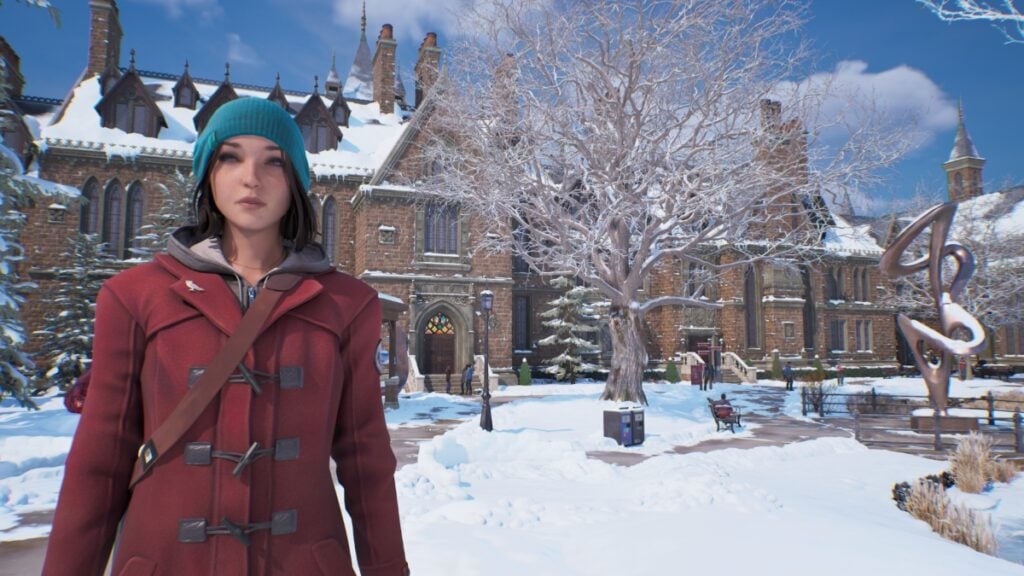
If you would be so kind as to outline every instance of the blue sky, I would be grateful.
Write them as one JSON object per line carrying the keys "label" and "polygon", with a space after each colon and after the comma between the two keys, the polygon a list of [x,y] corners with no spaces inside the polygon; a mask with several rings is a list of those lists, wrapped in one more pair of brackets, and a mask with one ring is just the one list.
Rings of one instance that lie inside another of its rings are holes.
{"label": "blue sky", "polygon": [[[912,0],[813,0],[805,33],[816,49],[815,73],[843,73],[845,81],[884,95],[883,102],[897,111],[913,110],[920,114],[921,143],[878,185],[864,193],[877,202],[921,192],[944,195],[945,185],[941,163],[947,159],[955,132],[957,98],[963,98],[967,127],[981,155],[986,158],[985,177],[987,191],[1024,182],[1024,116],[1019,99],[1024,92],[1024,44],[1006,44],[1003,35],[983,22],[943,23]],[[222,78],[225,60],[231,62],[233,81],[270,86],[279,72],[285,89],[311,90],[315,74],[323,84],[333,51],[337,54],[338,72],[345,78],[358,41],[360,1],[348,0],[118,0],[124,34],[121,65],[127,65],[129,51],[134,47],[140,69],[179,73],[188,58],[194,77]],[[77,0],[52,0],[61,12],[61,27],[56,29],[45,12],[8,1],[0,10],[0,31],[21,55],[27,95],[63,97],[85,65],[89,23],[88,2]],[[444,7],[455,5],[458,0],[370,0],[367,33],[372,48],[382,23],[394,24],[406,89],[413,91],[411,70],[419,44],[427,31],[438,31],[441,46],[457,32],[454,19]]]}

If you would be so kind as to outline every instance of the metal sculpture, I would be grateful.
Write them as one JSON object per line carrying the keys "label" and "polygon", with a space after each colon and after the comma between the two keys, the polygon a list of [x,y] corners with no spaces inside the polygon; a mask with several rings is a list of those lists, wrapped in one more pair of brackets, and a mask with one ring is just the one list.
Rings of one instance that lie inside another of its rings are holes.
{"label": "metal sculpture", "polygon": [[[961,297],[969,279],[974,274],[975,266],[973,254],[959,243],[946,242],[958,204],[951,202],[935,206],[922,214],[900,233],[881,258],[879,266],[883,272],[893,278],[905,276],[928,269],[930,284],[930,292],[936,307],[940,332],[903,314],[898,315],[898,326],[910,345],[917,365],[927,386],[932,407],[939,414],[946,415],[950,374],[955,366],[955,356],[968,356],[983,351],[987,345],[984,330],[979,322],[960,305]],[[932,229],[927,254],[917,260],[904,264],[899,260],[914,240],[930,225]],[[955,260],[956,268],[948,289],[943,281],[943,265],[947,258]],[[953,334],[966,332],[970,335],[967,340],[954,338]],[[934,355],[925,348],[930,347]]]}

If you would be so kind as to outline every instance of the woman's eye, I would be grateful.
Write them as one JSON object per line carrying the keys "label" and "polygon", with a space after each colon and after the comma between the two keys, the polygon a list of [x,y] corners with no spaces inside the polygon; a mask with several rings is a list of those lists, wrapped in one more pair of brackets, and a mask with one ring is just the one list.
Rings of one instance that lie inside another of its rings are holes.
{"label": "woman's eye", "polygon": [[267,165],[277,167],[284,167],[284,162],[283,158],[278,157],[274,157],[267,160]]}
{"label": "woman's eye", "polygon": [[217,161],[220,162],[238,161],[238,157],[236,154],[229,152],[221,152],[217,157]]}

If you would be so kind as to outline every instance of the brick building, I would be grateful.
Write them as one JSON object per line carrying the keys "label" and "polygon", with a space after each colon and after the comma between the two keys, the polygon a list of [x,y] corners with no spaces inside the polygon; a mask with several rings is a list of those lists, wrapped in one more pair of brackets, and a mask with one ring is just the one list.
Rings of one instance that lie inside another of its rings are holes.
{"label": "brick building", "polygon": [[[25,237],[28,272],[40,286],[24,309],[29,331],[41,325],[48,291],[67,239],[79,231],[97,234],[127,266],[141,226],[152,222],[164,199],[163,188],[175,186],[177,173],[189,173],[193,140],[219,105],[238,97],[268,98],[292,112],[303,131],[313,178],[310,192],[320,212],[321,240],[338,268],[361,278],[384,293],[394,321],[381,335],[392,345],[392,368],[407,341],[415,374],[456,373],[482,353],[483,325],[478,311],[480,291],[491,290],[495,295],[489,330],[492,365],[505,374],[524,359],[534,366],[553,353],[535,345],[547,333],[538,315],[557,294],[511,255],[477,254],[470,249],[481,228],[474,217],[408,186],[429,170],[415,155],[431,113],[431,89],[440,69],[442,53],[436,34],[427,34],[419,48],[414,98],[408,98],[396,69],[396,42],[391,25],[381,27],[372,56],[364,26],[356,56],[344,83],[332,62],[322,88],[316,80],[312,92],[284,90],[277,81],[264,86],[233,84],[228,67],[216,81],[192,75],[187,62],[176,72],[147,72],[131,53],[123,66],[119,9],[115,0],[93,0],[86,70],[65,101],[24,96],[17,52],[0,37],[0,53],[11,97],[3,113],[16,119],[3,130],[4,143],[42,178],[77,188],[81,197],[30,207]],[[841,359],[844,363],[895,366],[899,348],[892,310],[876,304],[886,284],[876,265],[893,227],[886,221],[861,220],[832,214],[822,224],[822,260],[793,270],[761,264],[731,270],[705,291],[724,305],[717,311],[664,308],[648,316],[650,358],[656,365],[712,342],[747,363],[764,365],[775,349],[785,357]],[[981,160],[963,129],[947,167],[957,198],[980,194]],[[701,271],[678,264],[665,264],[649,279],[648,296],[680,294],[701,280]],[[1024,352],[1024,329],[1005,337],[1006,351]],[[761,110],[768,120],[778,115],[777,104]]]}

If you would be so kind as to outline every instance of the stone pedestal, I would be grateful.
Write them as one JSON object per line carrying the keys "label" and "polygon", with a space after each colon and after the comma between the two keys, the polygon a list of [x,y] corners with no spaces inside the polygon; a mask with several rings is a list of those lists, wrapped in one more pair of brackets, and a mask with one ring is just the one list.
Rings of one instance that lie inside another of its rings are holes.
{"label": "stone pedestal", "polygon": [[[939,428],[941,433],[960,433],[965,434],[971,431],[979,431],[978,418],[974,417],[950,416],[941,416],[939,423]],[[911,429],[916,432],[923,433],[934,433],[935,419],[933,415],[923,415],[921,416],[911,416]]]}

